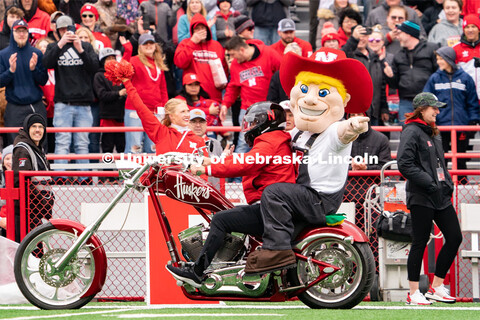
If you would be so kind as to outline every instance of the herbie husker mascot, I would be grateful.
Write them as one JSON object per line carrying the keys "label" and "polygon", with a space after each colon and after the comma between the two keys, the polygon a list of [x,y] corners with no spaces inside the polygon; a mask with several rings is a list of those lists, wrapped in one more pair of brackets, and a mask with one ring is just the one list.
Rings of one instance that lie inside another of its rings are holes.
{"label": "herbie husker mascot", "polygon": [[296,185],[279,183],[268,186],[264,191],[261,198],[261,211],[264,223],[263,244],[262,248],[251,253],[248,257],[245,272],[251,274],[263,273],[295,266],[296,262],[291,243],[295,230],[300,226],[325,226],[343,222],[343,216],[338,220],[336,213],[342,201],[347,177],[352,142],[362,133],[367,131],[369,117],[353,117],[345,121],[341,121],[345,113],[363,113],[369,108],[372,99],[373,87],[371,78],[367,70],[361,62],[346,57],[343,51],[327,48],[322,48],[314,53],[310,58],[305,58],[289,52],[283,59],[280,70],[280,78],[284,92],[290,92],[290,105],[294,116],[296,128],[291,131],[293,148],[298,154],[303,154]]}

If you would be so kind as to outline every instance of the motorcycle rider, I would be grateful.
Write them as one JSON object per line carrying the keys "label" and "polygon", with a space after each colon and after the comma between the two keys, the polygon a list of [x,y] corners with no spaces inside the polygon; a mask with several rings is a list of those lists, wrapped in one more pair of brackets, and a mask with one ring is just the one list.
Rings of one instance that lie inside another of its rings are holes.
{"label": "motorcycle rider", "polygon": [[[199,257],[193,266],[177,267],[167,264],[167,269],[175,278],[183,281],[195,287],[200,287],[205,270],[210,264],[216,253],[224,243],[224,238],[227,233],[234,232],[246,233],[255,236],[261,236],[264,230],[260,210],[259,200],[265,187],[276,182],[295,184],[295,167],[287,161],[272,161],[273,156],[281,157],[282,160],[292,156],[290,144],[290,135],[284,131],[286,119],[285,112],[281,106],[270,102],[258,102],[248,108],[243,121],[243,130],[245,134],[245,140],[252,149],[243,156],[244,161],[233,155],[226,157],[223,162],[214,164],[208,159],[203,163],[212,163],[209,165],[190,168],[193,174],[202,174],[206,173],[210,176],[223,178],[243,176],[242,182],[244,192],[248,205],[240,206],[216,213],[211,221],[209,233]],[[246,161],[251,157],[258,159],[263,159],[266,161]]]}

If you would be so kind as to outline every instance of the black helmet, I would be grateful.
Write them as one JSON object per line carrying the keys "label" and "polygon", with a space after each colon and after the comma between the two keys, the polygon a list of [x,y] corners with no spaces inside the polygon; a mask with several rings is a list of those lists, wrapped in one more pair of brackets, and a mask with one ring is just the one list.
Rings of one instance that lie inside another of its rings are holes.
{"label": "black helmet", "polygon": [[283,130],[285,127],[286,117],[284,109],[278,104],[267,101],[259,102],[252,105],[248,108],[243,119],[242,130],[245,134],[244,136],[247,144],[252,148],[255,138],[266,132],[277,130]]}

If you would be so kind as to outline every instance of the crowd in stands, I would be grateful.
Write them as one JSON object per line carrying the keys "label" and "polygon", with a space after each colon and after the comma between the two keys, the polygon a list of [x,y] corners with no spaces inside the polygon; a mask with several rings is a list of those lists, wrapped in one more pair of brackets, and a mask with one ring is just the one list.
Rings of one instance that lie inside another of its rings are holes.
{"label": "crowd in stands", "polygon": [[[190,109],[202,109],[209,126],[222,126],[230,112],[233,125],[239,125],[250,104],[268,99],[278,103],[289,98],[280,85],[278,71],[283,55],[290,51],[308,57],[322,46],[340,49],[349,57],[361,61],[369,70],[374,86],[374,95],[371,107],[367,112],[372,125],[391,125],[396,115],[389,107],[388,101],[399,99],[398,119],[402,122],[405,113],[412,112],[412,97],[423,91],[431,92],[448,105],[438,117],[438,125],[479,125],[479,118],[480,71],[480,1],[466,0],[331,0],[309,1],[310,11],[309,42],[296,37],[295,0],[99,0],[93,3],[82,0],[0,0],[0,126],[21,127],[28,114],[37,113],[45,117],[48,127],[90,127],[141,126],[139,116],[123,85],[114,85],[103,75],[105,62],[113,59],[130,61],[136,72],[131,82],[150,112],[159,119],[164,118],[166,102],[173,98],[184,100]],[[49,133],[42,146],[48,153],[65,154],[73,151],[77,154],[105,152],[155,152],[155,144],[142,132],[110,133]],[[234,141],[236,152],[245,152],[249,149],[241,133]],[[13,144],[17,133],[4,135],[0,142],[4,147]],[[461,146],[467,148],[470,132],[457,135]],[[208,132],[209,137],[233,138],[227,133]],[[54,160],[61,164],[67,160]]]}

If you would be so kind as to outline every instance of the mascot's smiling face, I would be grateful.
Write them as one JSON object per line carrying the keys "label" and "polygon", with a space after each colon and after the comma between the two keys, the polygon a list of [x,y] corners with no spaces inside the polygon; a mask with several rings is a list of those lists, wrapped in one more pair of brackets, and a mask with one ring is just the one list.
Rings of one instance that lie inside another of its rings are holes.
{"label": "mascot's smiling face", "polygon": [[294,116],[295,121],[295,125],[299,130],[317,133],[321,133],[327,129],[330,125],[342,119],[345,111],[345,107],[350,99],[350,95],[346,91],[344,86],[341,81],[330,77],[310,72],[300,72],[296,78],[295,84],[290,93],[290,100],[291,110]]}

